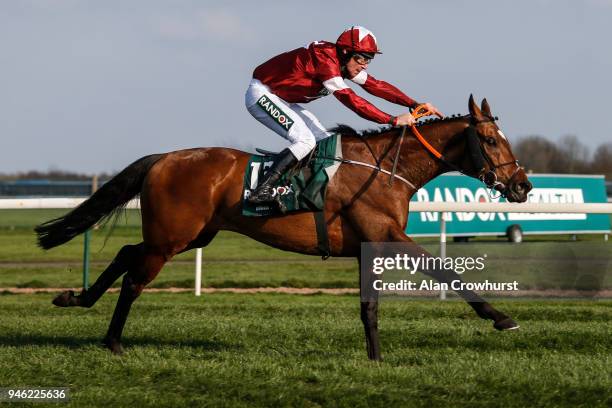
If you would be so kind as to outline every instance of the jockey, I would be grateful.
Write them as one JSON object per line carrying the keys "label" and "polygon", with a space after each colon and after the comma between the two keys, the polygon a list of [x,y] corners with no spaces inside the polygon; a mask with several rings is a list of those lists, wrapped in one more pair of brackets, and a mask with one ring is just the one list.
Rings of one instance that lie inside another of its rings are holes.
{"label": "jockey", "polygon": [[[292,143],[280,153],[254,192],[249,196],[248,201],[255,204],[273,202],[274,186],[283,173],[309,154],[316,147],[316,142],[331,135],[313,114],[300,105],[330,94],[334,95],[340,102],[360,116],[377,123],[395,126],[411,125],[416,121],[409,112],[393,116],[382,111],[357,94],[345,84],[345,78],[359,85],[369,93],[393,103],[412,108],[419,104],[395,87],[368,74],[365,70],[375,55],[380,54],[375,35],[364,27],[354,26],[344,31],[334,43],[323,41],[316,41],[306,46],[276,56],[256,68],[245,96],[246,109],[261,123]],[[426,104],[433,113],[443,116],[433,105]]]}

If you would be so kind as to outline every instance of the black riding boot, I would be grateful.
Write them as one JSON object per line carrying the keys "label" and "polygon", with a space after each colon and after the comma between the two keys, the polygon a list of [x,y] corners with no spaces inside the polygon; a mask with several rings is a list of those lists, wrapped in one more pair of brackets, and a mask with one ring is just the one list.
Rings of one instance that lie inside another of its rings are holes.
{"label": "black riding boot", "polygon": [[285,172],[297,163],[297,159],[289,149],[285,149],[281,151],[272,165],[265,175],[263,181],[261,181],[257,187],[248,198],[248,202],[255,204],[268,203],[275,201],[273,196],[274,192],[274,186]]}

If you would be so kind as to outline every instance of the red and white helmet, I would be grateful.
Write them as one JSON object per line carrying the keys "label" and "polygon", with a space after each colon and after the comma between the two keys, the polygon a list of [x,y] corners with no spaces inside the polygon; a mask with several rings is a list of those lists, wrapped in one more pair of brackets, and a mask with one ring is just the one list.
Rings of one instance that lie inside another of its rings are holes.
{"label": "red and white helmet", "polygon": [[348,51],[362,53],[381,54],[378,48],[376,37],[374,35],[371,31],[361,26],[352,26],[345,30],[338,38],[336,42],[337,46]]}

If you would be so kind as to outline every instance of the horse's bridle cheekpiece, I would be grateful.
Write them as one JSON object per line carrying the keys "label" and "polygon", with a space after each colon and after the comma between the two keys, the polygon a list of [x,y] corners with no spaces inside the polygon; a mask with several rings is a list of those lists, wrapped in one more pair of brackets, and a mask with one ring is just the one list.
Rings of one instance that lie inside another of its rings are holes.
{"label": "horse's bridle cheekpiece", "polygon": [[[499,118],[496,117],[477,120],[472,117],[472,122],[465,131],[467,140],[467,145],[472,161],[477,172],[475,177],[483,182],[489,189],[494,189],[498,186],[498,191],[502,192],[502,196],[505,196],[506,186],[498,180],[496,170],[508,165],[515,165],[517,166],[510,178],[511,180],[522,167],[519,164],[518,160],[513,160],[495,165],[484,149],[480,141],[476,127],[479,123],[494,122]],[[488,171],[485,167],[485,163],[490,167]]]}

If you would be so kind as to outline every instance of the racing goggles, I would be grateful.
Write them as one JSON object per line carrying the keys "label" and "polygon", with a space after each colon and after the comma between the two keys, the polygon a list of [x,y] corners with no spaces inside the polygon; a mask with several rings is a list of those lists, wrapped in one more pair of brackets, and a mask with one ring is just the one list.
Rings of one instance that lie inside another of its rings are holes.
{"label": "racing goggles", "polygon": [[372,60],[374,56],[374,55],[366,53],[353,53],[353,58],[358,64],[363,65],[368,65]]}

